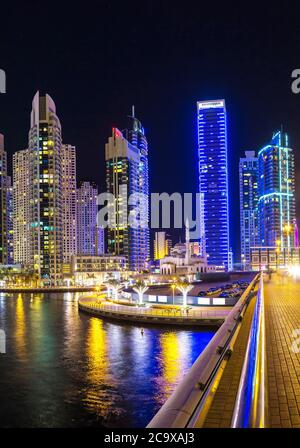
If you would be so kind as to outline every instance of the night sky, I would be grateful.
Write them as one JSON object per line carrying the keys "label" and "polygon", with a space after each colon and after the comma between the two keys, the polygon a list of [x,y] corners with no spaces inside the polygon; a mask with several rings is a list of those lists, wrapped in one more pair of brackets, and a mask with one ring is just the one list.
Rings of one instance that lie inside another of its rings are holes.
{"label": "night sky", "polygon": [[[81,8],[74,2],[24,2],[18,7],[0,5],[0,68],[5,70],[7,75],[7,93],[0,96],[0,130],[5,136],[8,154],[26,148],[32,98],[37,90],[49,93],[55,101],[58,115],[62,124],[64,142],[77,145],[78,179],[93,179],[104,191],[104,146],[113,126],[124,128],[132,103],[145,128],[149,142],[150,186],[152,192],[197,192],[197,174],[196,101],[222,98],[226,100],[228,119],[231,238],[235,259],[239,258],[239,221],[238,160],[245,150],[258,149],[270,140],[273,132],[282,125],[290,135],[290,145],[294,148],[296,160],[296,183],[299,177],[300,163],[300,96],[291,92],[291,71],[300,67],[300,12],[282,2],[283,7],[262,5],[258,9],[234,6],[229,2],[213,3],[210,10],[199,2],[182,1],[182,6],[177,6],[170,1],[99,1],[94,8],[87,2],[80,2]],[[298,220],[300,213],[300,194],[297,198]]]}

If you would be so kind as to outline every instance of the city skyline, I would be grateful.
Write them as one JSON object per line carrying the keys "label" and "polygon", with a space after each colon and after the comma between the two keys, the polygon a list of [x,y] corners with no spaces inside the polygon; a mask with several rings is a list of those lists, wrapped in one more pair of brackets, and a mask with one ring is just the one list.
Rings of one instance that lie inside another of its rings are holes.
{"label": "city skyline", "polygon": [[[142,133],[144,132],[143,128],[142,128],[140,123],[134,116],[134,106],[132,106],[133,111],[132,112],[132,117],[131,115],[127,116],[126,120],[124,116],[124,123],[127,119],[127,128],[128,126],[128,119],[133,121],[133,127],[135,126],[138,131],[134,131],[132,132],[127,130],[123,131],[127,137],[128,138],[134,139],[133,144],[136,145],[137,143],[137,135],[138,137],[140,130],[139,132],[138,128],[142,129]],[[76,163],[76,158],[78,158],[78,153],[76,156],[76,150],[75,146],[70,145],[62,144],[62,149],[65,149],[65,154],[67,154],[68,150],[72,152],[73,150],[73,155],[69,160],[67,156],[67,158],[70,162],[71,158],[73,161],[70,167],[67,167],[66,163],[64,169],[63,158],[63,154],[62,157],[62,170],[67,169],[66,174],[70,175],[71,172],[74,171],[74,165],[76,170],[76,165],[78,166],[79,165],[78,160]],[[241,246],[237,245],[237,236],[234,238],[229,241],[228,246],[229,250],[232,244],[235,248],[235,252],[233,253],[234,259],[232,260],[236,263],[240,260],[242,264],[243,262],[243,251],[241,250],[243,243],[243,237],[241,233],[240,243],[241,241],[240,245]],[[74,190],[74,185],[78,185],[83,182],[85,181],[83,180],[79,181],[78,178],[79,177],[77,171],[76,171],[76,175],[72,180],[72,177],[69,177],[70,182],[73,187],[70,188],[70,184],[69,182],[65,182],[66,184],[66,188],[69,189],[70,193],[69,197],[71,198],[72,196],[72,189]],[[231,208],[231,198],[233,198],[231,189],[229,187],[229,194],[227,194],[227,203],[229,199],[229,211],[230,219],[228,229],[229,227],[230,234],[232,234],[232,212],[235,208],[236,207]],[[228,167],[226,171],[229,174],[233,170],[235,175],[238,179],[239,176],[238,173],[238,168],[235,167],[232,162],[232,157],[230,157],[230,150],[229,153],[229,160],[227,155],[227,159],[226,164],[228,163]],[[174,229],[171,227],[169,230],[174,241],[184,235],[184,228],[182,228],[182,231],[178,233],[178,230]],[[70,229],[71,223],[70,225],[69,220],[70,219],[67,219],[72,216],[70,214],[68,218],[65,213],[64,215],[65,217],[65,222],[69,222],[68,226],[67,227],[65,226],[64,234],[70,236],[72,232]],[[198,118],[197,118],[199,121],[199,104],[208,104],[213,103],[217,100],[213,99],[212,99],[208,101],[197,101],[198,114]],[[7,177],[9,183],[10,174],[12,171],[12,167],[9,161],[7,163],[6,161],[7,167]],[[75,252],[76,254],[76,243],[74,240],[74,236],[73,239],[74,243],[72,247],[73,248],[69,251],[70,255],[66,257],[69,261],[71,258],[71,253],[73,249],[74,254]],[[290,225],[293,221],[297,226],[296,216],[295,212],[290,220]],[[151,245],[150,242],[145,245],[149,248],[145,251],[150,254],[150,248],[152,243],[151,241]],[[231,139],[230,135],[225,134],[225,145],[227,145],[227,139]],[[22,151],[16,151],[13,155],[13,159],[17,158],[17,153],[22,154]],[[240,233],[240,228],[242,225],[241,215],[240,216],[239,227],[239,231]],[[142,138],[145,140],[141,140],[142,144],[141,148],[142,146],[146,144],[142,141],[147,142],[144,137]],[[255,150],[254,151],[255,155],[259,154],[259,149]],[[146,167],[147,179],[148,177],[148,167],[147,165]],[[64,236],[63,238],[64,242],[63,244],[66,244],[66,237]],[[198,146],[199,144],[199,128],[198,129]],[[150,184],[152,184],[152,175],[150,178]],[[100,177],[105,178],[104,172]],[[66,199],[69,205],[70,203],[70,199]],[[122,135],[121,131],[117,130],[116,132],[120,132],[120,135]],[[194,190],[198,190],[196,186],[194,186]],[[293,208],[295,211],[295,204],[294,202]],[[230,257],[230,254],[228,249],[228,257]],[[226,118],[225,120],[225,130],[226,128]],[[151,155],[149,160],[151,165]],[[99,153],[101,154],[103,151],[100,150]],[[228,182],[225,177],[225,183]],[[228,154],[226,150],[224,154]],[[293,163],[293,171],[294,169],[294,161]],[[204,217],[205,216],[205,212],[204,211],[203,216]],[[67,208],[65,208],[65,211],[67,211]],[[148,257],[145,257],[145,261]],[[148,193],[146,194],[149,194],[149,192],[147,189]],[[147,164],[148,166],[148,161],[147,160]],[[28,174],[29,176],[29,172],[28,170]],[[17,201],[20,199],[16,199]],[[9,226],[9,222],[7,225]],[[62,258],[66,258],[65,256]],[[27,181],[26,178],[25,181]],[[100,189],[99,192],[101,192]],[[227,129],[226,132],[227,134]],[[297,199],[297,194],[296,197]],[[73,206],[74,208],[74,203]],[[73,226],[74,228],[74,223]],[[26,236],[25,238],[26,241]],[[230,264],[230,259],[229,262]],[[198,125],[199,126],[199,122]],[[26,231],[25,234],[26,235]]]}
{"label": "city skyline", "polygon": [[[246,15],[239,9],[231,16],[224,6],[222,18],[207,5],[202,10],[207,20],[196,25],[188,13],[183,13],[180,26],[177,20],[179,9],[161,5],[157,11],[154,30],[146,10],[138,8],[135,26],[126,27],[126,20],[130,20],[129,10],[122,4],[116,16],[112,16],[110,7],[82,22],[84,11],[61,9],[58,19],[61,34],[44,35],[37,39],[34,32],[35,24],[33,17],[43,18],[41,7],[26,6],[27,24],[20,17],[15,20],[16,34],[5,22],[2,27],[1,66],[6,72],[7,84],[6,93],[1,95],[0,108],[2,119],[0,131],[6,135],[6,148],[10,161],[13,152],[23,147],[29,129],[26,117],[30,107],[31,98],[36,90],[49,93],[59,106],[60,115],[64,123],[64,140],[75,144],[78,152],[79,180],[90,179],[98,183],[100,192],[105,190],[105,183],[101,175],[104,164],[101,149],[112,127],[124,128],[122,124],[133,103],[142,118],[151,148],[149,172],[153,173],[151,189],[155,191],[168,191],[169,183],[164,176],[168,169],[172,174],[173,191],[192,192],[197,180],[197,173],[190,172],[190,167],[197,163],[197,129],[194,104],[200,99],[225,98],[227,107],[229,142],[229,153],[235,167],[246,149],[260,149],[272,132],[283,124],[295,149],[300,146],[300,133],[298,123],[300,96],[291,91],[291,73],[299,65],[292,45],[298,40],[296,15],[281,11],[280,7],[260,11],[259,18],[251,11]],[[239,210],[233,210],[231,231],[234,255],[239,254]],[[283,15],[290,31],[284,43],[274,28]],[[229,176],[229,188],[232,193],[238,190],[238,180],[230,171]],[[295,150],[296,182],[299,177],[300,156]],[[109,40],[111,19],[118,21],[114,36]],[[73,22],[83,32],[84,40],[74,30]],[[51,59],[44,57],[43,48],[49,48]],[[297,196],[297,210],[299,222],[300,200]],[[23,48],[33,48],[26,56]],[[180,154],[184,149],[185,156],[181,161]],[[19,129],[15,133],[16,122]],[[77,64],[82,59],[85,63]],[[178,240],[178,233],[173,234]]]}
{"label": "city skyline", "polygon": [[46,3],[32,0],[1,3],[0,53],[0,430],[30,428],[31,439],[35,429],[76,429],[76,440],[81,428],[106,445],[144,446],[148,444],[198,446],[207,433],[212,441],[249,435],[270,437],[263,429],[300,429],[300,57],[300,5],[283,2],[260,4],[196,2],[116,1]]}

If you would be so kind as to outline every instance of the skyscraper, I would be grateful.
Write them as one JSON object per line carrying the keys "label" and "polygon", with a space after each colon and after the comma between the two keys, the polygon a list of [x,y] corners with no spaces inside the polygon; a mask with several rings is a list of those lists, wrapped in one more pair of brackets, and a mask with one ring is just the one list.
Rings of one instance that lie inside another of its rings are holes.
{"label": "skyscraper", "polygon": [[8,262],[7,243],[7,154],[4,148],[4,136],[0,133],[0,264],[5,264]]}
{"label": "skyscraper", "polygon": [[6,196],[7,212],[6,216],[7,220],[7,236],[6,240],[7,244],[7,263],[10,265],[14,263],[13,237],[13,190],[11,182],[11,177],[7,175],[7,185]]}
{"label": "skyscraper", "polygon": [[62,280],[63,244],[62,206],[63,202],[62,189],[62,156],[61,125],[56,113],[56,108],[53,100],[49,95],[41,96],[38,91],[33,99],[32,106],[28,149],[15,154],[13,160],[13,167],[14,239],[15,250],[14,257],[15,262],[22,263],[38,275],[43,284],[58,285]]}
{"label": "skyscraper", "polygon": [[155,232],[154,247],[154,259],[157,260],[161,259],[168,255],[169,255],[171,246],[171,240],[166,238],[166,232],[161,231],[163,232]]}
{"label": "skyscraper", "polygon": [[29,221],[30,188],[29,173],[29,151],[26,149],[14,153],[13,158],[13,235],[14,257],[14,263],[21,263],[27,266],[30,264],[32,257],[31,258],[32,249],[30,244]]}
{"label": "skyscraper", "polygon": [[259,221],[259,232],[260,242],[262,246],[274,247],[278,246],[278,249],[290,251],[294,249],[294,231],[293,226],[296,221],[295,208],[295,197],[294,158],[293,151],[289,146],[288,136],[286,132],[278,131],[273,136],[271,142],[261,149],[258,154],[258,159],[259,179],[258,183],[259,195],[258,205]]}
{"label": "skyscraper", "polygon": [[62,234],[62,166],[61,149],[62,143],[60,122],[56,113],[55,103],[49,95],[40,96],[38,91],[33,99],[31,117],[31,127],[29,133],[29,166],[30,190],[30,209],[29,214],[30,242],[33,252],[32,264],[34,269],[39,275],[43,282],[55,285],[60,283],[62,279],[63,245]]}
{"label": "skyscraper", "polygon": [[[109,225],[107,235],[107,244],[108,252],[114,255],[125,255],[130,269],[140,271],[146,268],[146,262],[150,256],[150,241],[148,221],[149,221],[149,190],[148,167],[148,146],[144,130],[140,122],[135,116],[133,109],[128,129],[122,132],[113,127],[112,135],[109,139],[105,147],[106,173],[107,192],[112,193],[115,198],[114,204],[110,204],[110,209],[114,215],[114,223]],[[127,219],[128,215],[133,212],[137,205],[129,204],[129,195],[138,195],[141,200],[139,204],[139,213],[136,217],[136,224],[131,226]]]}
{"label": "skyscraper", "polygon": [[227,137],[225,100],[217,100],[213,101],[198,101],[197,106],[198,141],[199,177],[199,191],[203,202],[201,208],[203,212],[203,221],[205,236],[205,246],[204,251],[206,251],[208,263],[210,264],[228,269],[229,261],[229,221],[228,198]]}
{"label": "skyscraper", "polygon": [[97,217],[98,209],[97,205],[98,187],[94,182],[82,181],[77,191],[77,253],[80,255],[100,255],[104,253],[104,249],[103,244],[104,244],[103,229],[97,226]]}
{"label": "skyscraper", "polygon": [[63,144],[61,149],[62,155],[62,209],[63,243],[63,263],[71,263],[72,255],[77,254],[77,242],[76,211],[77,207],[76,188],[76,148],[71,145]]}
{"label": "skyscraper", "polygon": [[239,167],[240,202],[240,220],[241,242],[241,261],[245,268],[249,268],[251,260],[251,247],[255,247],[259,243],[258,236],[258,218],[257,214],[258,196],[258,160],[255,155],[255,151],[245,151],[245,157],[240,158]]}

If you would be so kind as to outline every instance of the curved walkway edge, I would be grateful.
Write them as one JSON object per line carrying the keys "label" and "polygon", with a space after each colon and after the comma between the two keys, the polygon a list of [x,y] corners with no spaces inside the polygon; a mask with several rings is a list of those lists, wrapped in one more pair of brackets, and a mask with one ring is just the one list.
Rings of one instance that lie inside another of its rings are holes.
{"label": "curved walkway edge", "polygon": [[162,315],[160,311],[156,310],[145,310],[140,309],[136,310],[129,310],[124,306],[124,310],[120,309],[120,306],[113,306],[86,304],[83,300],[79,300],[78,305],[79,309],[82,311],[97,317],[101,317],[106,318],[129,322],[168,325],[177,325],[196,326],[200,325],[205,326],[215,326],[220,327],[224,321],[225,317],[221,316],[219,312],[215,312],[215,315],[209,315],[209,313],[199,314],[198,316],[192,315],[186,316],[166,315]]}

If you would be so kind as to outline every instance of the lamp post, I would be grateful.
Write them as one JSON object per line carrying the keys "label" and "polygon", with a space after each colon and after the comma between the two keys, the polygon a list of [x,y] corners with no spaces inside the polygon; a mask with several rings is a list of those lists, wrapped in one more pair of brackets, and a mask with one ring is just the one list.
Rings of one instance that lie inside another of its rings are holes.
{"label": "lamp post", "polygon": [[290,262],[290,235],[292,228],[291,224],[288,224],[284,226],[284,231],[286,232],[287,238],[286,236],[287,246],[287,263],[289,266]]}
{"label": "lamp post", "polygon": [[172,290],[173,300],[173,306],[174,304],[174,293],[176,286],[176,284],[172,284],[171,286]]}
{"label": "lamp post", "polygon": [[279,258],[279,262],[280,260],[281,244],[281,240],[277,239],[279,240],[276,240],[276,269],[278,269],[278,256]]}
{"label": "lamp post", "polygon": [[246,268],[246,259],[244,254],[241,255],[242,261],[243,269],[245,272]]}

